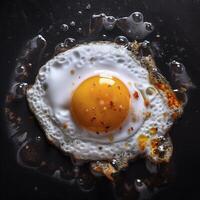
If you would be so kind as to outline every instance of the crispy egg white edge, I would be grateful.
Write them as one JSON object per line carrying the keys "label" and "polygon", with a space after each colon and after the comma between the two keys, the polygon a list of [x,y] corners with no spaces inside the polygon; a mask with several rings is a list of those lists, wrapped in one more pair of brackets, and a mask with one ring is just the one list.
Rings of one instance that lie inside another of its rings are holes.
{"label": "crispy egg white edge", "polygon": [[[142,153],[138,146],[137,139],[140,134],[144,134],[150,137],[149,130],[150,128],[156,125],[158,128],[158,135],[164,135],[173,123],[170,116],[166,118],[162,114],[166,112],[170,112],[170,109],[166,105],[165,101],[160,93],[157,93],[155,98],[152,100],[149,111],[152,113],[151,120],[147,119],[143,125],[137,133],[125,141],[121,142],[106,144],[95,144],[91,141],[82,141],[79,139],[73,139],[63,134],[62,131],[50,117],[52,114],[43,98],[46,92],[43,85],[45,79],[44,72],[42,76],[37,75],[35,83],[27,92],[27,98],[30,108],[35,115],[39,122],[43,128],[48,139],[59,148],[66,153],[70,153],[74,155],[77,159],[92,160],[107,160],[112,159],[116,156],[124,155],[128,151],[130,156],[131,153],[131,157],[135,157],[138,154]],[[102,45],[107,45],[114,50],[119,49],[123,49],[137,65],[134,66],[141,67],[141,65],[126,48],[116,44],[106,43],[99,43]],[[55,57],[46,63],[40,70],[48,72],[50,68],[52,63],[57,62],[59,56],[65,55],[65,52]],[[97,43],[91,43],[86,46],[96,46],[100,45]],[[79,48],[85,45],[84,44],[74,48]],[[99,150],[100,145],[102,149]],[[154,136],[150,136],[153,138]],[[73,49],[70,50],[73,51]],[[149,154],[149,152],[146,153]]]}

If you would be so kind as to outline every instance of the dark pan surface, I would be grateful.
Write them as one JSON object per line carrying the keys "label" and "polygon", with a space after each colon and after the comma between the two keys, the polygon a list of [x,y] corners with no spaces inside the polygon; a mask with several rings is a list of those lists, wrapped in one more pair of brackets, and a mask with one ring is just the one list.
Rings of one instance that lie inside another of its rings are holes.
{"label": "dark pan surface", "polygon": [[[29,40],[51,26],[56,27],[64,23],[68,24],[72,21],[82,22],[85,23],[89,18],[93,14],[105,13],[117,17],[126,16],[135,11],[141,11],[148,20],[153,22],[155,26],[155,32],[147,39],[155,41],[155,35],[159,33],[163,52],[163,56],[157,56],[157,61],[163,73],[168,75],[164,65],[174,59],[176,59],[184,64],[196,88],[189,93],[189,100],[182,117],[174,126],[170,133],[171,135],[174,147],[174,152],[172,160],[172,171],[171,176],[173,180],[168,184],[161,188],[155,195],[147,197],[151,199],[198,199],[200,194],[199,190],[198,181],[200,177],[200,163],[199,159],[200,149],[200,131],[199,127],[200,117],[200,60],[200,30],[199,26],[200,22],[200,1],[196,0],[162,0],[155,2],[155,0],[126,0],[120,1],[102,0],[82,1],[62,0],[58,1],[52,0],[25,0],[13,1],[10,0],[1,2],[0,14],[1,24],[0,32],[1,46],[1,70],[0,77],[1,83],[0,90],[1,118],[1,132],[0,147],[1,161],[0,178],[1,182],[0,199],[11,199],[15,198],[28,199],[75,199],[79,200],[94,199],[138,199],[138,194],[134,192],[127,193],[122,183],[127,182],[131,182],[136,178],[149,175],[145,171],[143,161],[138,161],[132,164],[128,170],[122,173],[122,180],[118,183],[114,190],[111,183],[103,177],[96,180],[91,179],[91,183],[95,182],[95,186],[93,190],[84,193],[76,184],[70,185],[63,180],[61,181],[51,176],[55,166],[50,164],[56,162],[71,169],[73,165],[53,147],[47,144],[42,132],[34,120],[32,127],[28,125],[32,132],[32,136],[41,136],[42,140],[39,147],[44,155],[36,155],[37,158],[44,156],[49,163],[48,168],[41,169],[39,173],[35,170],[19,165],[16,160],[16,152],[17,146],[15,141],[15,137],[9,137],[12,133],[8,128],[4,115],[5,103],[5,97],[8,91],[10,82],[17,61],[16,60],[25,44]],[[64,35],[48,35],[49,39],[48,53],[51,55],[56,44],[63,41]],[[27,107],[22,105],[16,104],[18,109],[28,113]],[[81,39],[82,36],[73,32],[73,37]],[[79,10],[83,10],[84,18],[78,15]],[[45,59],[41,59],[40,65],[44,63],[48,58],[48,54]],[[30,161],[27,165],[32,166],[35,165]],[[72,36],[70,31],[66,37]],[[90,4],[91,8],[86,7]],[[27,128],[24,124],[23,129]],[[34,77],[30,81],[34,81]],[[70,174],[67,177],[69,180]]]}

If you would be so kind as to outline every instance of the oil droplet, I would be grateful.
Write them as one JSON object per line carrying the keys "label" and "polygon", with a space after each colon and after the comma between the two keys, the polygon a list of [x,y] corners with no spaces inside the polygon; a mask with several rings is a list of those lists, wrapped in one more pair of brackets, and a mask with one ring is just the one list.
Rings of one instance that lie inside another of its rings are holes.
{"label": "oil droplet", "polygon": [[76,25],[75,21],[71,21],[70,24],[70,26],[74,27]]}
{"label": "oil droplet", "polygon": [[145,26],[146,30],[151,32],[152,30],[153,32],[153,25],[151,23],[147,22],[145,22]]}
{"label": "oil droplet", "polygon": [[103,28],[104,21],[104,17],[107,16],[103,13],[96,15],[92,15],[91,20],[90,18],[89,33],[91,34],[95,34],[100,32]]}
{"label": "oil droplet", "polygon": [[133,14],[131,15],[133,20],[135,23],[139,23],[143,22],[143,14],[139,12],[133,12],[135,13],[131,13]]}
{"label": "oil droplet", "polygon": [[107,35],[103,34],[102,37],[103,40],[107,40]]}
{"label": "oil droplet", "polygon": [[59,43],[55,48],[55,55],[59,54],[60,53],[65,51],[66,49],[66,45],[65,47],[64,43]]}
{"label": "oil droplet", "polygon": [[145,40],[146,41],[143,41],[141,45],[140,52],[141,56],[148,56],[153,54],[151,47],[151,45],[149,41]]}
{"label": "oil droplet", "polygon": [[83,174],[78,178],[77,182],[79,186],[82,191],[88,192],[93,190],[95,186],[94,177],[91,175]]}
{"label": "oil droplet", "polygon": [[36,185],[34,188],[34,191],[38,191],[38,187]]}
{"label": "oil droplet", "polygon": [[81,27],[80,26],[77,30],[78,33],[82,33],[83,31]]}
{"label": "oil droplet", "polygon": [[153,26],[151,23],[147,22],[143,22],[143,17],[142,13],[136,12],[135,12],[130,15],[131,16],[126,17],[118,18],[116,22],[116,26],[125,34],[132,39],[143,39],[149,34],[153,31]]}
{"label": "oil droplet", "polygon": [[60,27],[63,32],[65,32],[69,30],[69,26],[66,24],[62,24],[61,27]]}
{"label": "oil droplet", "polygon": [[15,85],[14,88],[14,92],[16,96],[16,98],[22,98],[26,93],[27,87],[28,89],[28,84],[26,83],[19,83]]}
{"label": "oil droplet", "polygon": [[135,186],[137,190],[141,190],[142,187],[144,187],[144,184],[141,179],[136,179],[135,182]]}
{"label": "oil droplet", "polygon": [[83,14],[82,11],[78,11],[78,15],[82,15]]}
{"label": "oil droplet", "polygon": [[170,64],[174,71],[174,72],[178,73],[182,73],[183,71],[183,66],[181,65],[182,64],[176,61],[174,59]]}
{"label": "oil droplet", "polygon": [[154,174],[158,173],[158,165],[157,165],[149,160],[147,158],[145,164],[147,169],[150,173]]}
{"label": "oil droplet", "polygon": [[115,159],[113,159],[111,163],[113,167],[117,169],[118,167],[117,160]]}
{"label": "oil droplet", "polygon": [[153,192],[149,190],[146,184],[140,179],[136,179],[134,184],[135,186],[136,191],[139,192],[139,199],[150,199],[150,198],[153,194]]}
{"label": "oil droplet", "polygon": [[129,43],[128,39],[124,36],[119,36],[115,38],[114,41],[116,43],[120,45],[127,45]]}
{"label": "oil droplet", "polygon": [[142,45],[143,48],[149,48],[150,46],[150,42],[148,40],[144,40],[146,41],[143,41],[141,45]]}
{"label": "oil droplet", "polygon": [[195,88],[195,86],[192,82],[188,74],[187,73],[185,66],[181,63],[178,62],[174,60],[169,64],[170,73],[172,82],[174,84],[175,88],[180,89],[185,92],[189,89],[191,89]]}
{"label": "oil droplet", "polygon": [[108,16],[104,17],[104,21],[103,25],[104,23],[104,28],[107,30],[112,30],[114,28],[116,21],[116,19],[112,16]]}
{"label": "oil droplet", "polygon": [[41,136],[36,136],[36,141],[39,142],[41,141]]}
{"label": "oil droplet", "polygon": [[88,4],[86,7],[87,10],[91,9],[91,4]]}
{"label": "oil droplet", "polygon": [[72,47],[76,45],[76,40],[73,38],[67,38],[66,40],[65,38],[64,45],[68,47]]}
{"label": "oil droplet", "polygon": [[179,90],[179,89],[175,89],[173,90],[176,95],[177,98],[185,105],[188,101],[188,97],[186,93]]}
{"label": "oil droplet", "polygon": [[44,155],[43,154],[42,148],[40,144],[39,146],[39,143],[35,143],[34,141],[29,142],[29,144],[27,141],[21,145],[17,152],[17,160],[19,164],[29,167],[38,167],[40,164]]}
{"label": "oil droplet", "polygon": [[60,170],[55,170],[52,176],[55,178],[60,179],[61,178],[61,174]]}
{"label": "oil droplet", "polygon": [[15,72],[18,74],[22,74],[26,73],[26,69],[25,66],[21,65],[20,65],[15,68]]}

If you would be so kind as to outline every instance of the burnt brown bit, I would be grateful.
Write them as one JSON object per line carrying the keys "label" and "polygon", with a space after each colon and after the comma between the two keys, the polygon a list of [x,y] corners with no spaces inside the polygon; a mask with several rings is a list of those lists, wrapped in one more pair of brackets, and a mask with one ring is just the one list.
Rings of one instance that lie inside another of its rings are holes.
{"label": "burnt brown bit", "polygon": [[96,119],[96,117],[92,117],[91,120],[91,122],[94,122]]}
{"label": "burnt brown bit", "polygon": [[138,56],[139,55],[139,51],[141,46],[141,43],[139,43],[136,41],[135,41],[131,43],[130,48],[130,49],[135,56]]}
{"label": "burnt brown bit", "polygon": [[151,112],[146,112],[144,113],[145,119],[149,119],[151,116]]}
{"label": "burnt brown bit", "polygon": [[139,97],[139,95],[137,91],[136,90],[133,94],[133,97],[136,99],[140,98]]}
{"label": "burnt brown bit", "polygon": [[151,154],[150,154],[152,159],[157,161],[158,162],[168,162],[171,156],[172,151],[172,147],[171,145],[166,143],[166,138],[162,137],[162,138],[157,137],[159,138],[156,138],[152,139],[150,144],[151,146]]}
{"label": "burnt brown bit", "polygon": [[149,140],[149,137],[143,134],[139,135],[137,139],[139,148],[141,151],[144,151],[146,147]]}
{"label": "burnt brown bit", "polygon": [[165,112],[163,114],[164,118],[167,118],[169,115],[169,113]]}
{"label": "burnt brown bit", "polygon": [[91,168],[94,172],[105,175],[109,180],[114,181],[113,175],[118,171],[108,162],[98,161],[94,163],[91,163]]}
{"label": "burnt brown bit", "polygon": [[171,88],[167,81],[157,70],[157,68],[153,59],[151,55],[144,57],[141,62],[143,64],[146,66],[149,72],[149,74],[150,82],[159,90],[165,93],[167,100],[168,106],[171,108],[180,108],[182,104],[181,103],[177,98],[175,94]]}
{"label": "burnt brown bit", "polygon": [[158,70],[157,69],[157,68],[155,64],[155,62],[151,55],[147,55],[149,56],[142,57],[141,62],[141,64],[145,67],[150,71],[154,69]]}
{"label": "burnt brown bit", "polygon": [[171,108],[177,108],[181,107],[181,102],[179,101],[169,85],[164,83],[156,83],[155,85],[157,89],[158,89],[164,92],[166,95],[168,106]]}
{"label": "burnt brown bit", "polygon": [[158,149],[159,143],[159,142],[158,138],[154,138],[156,139],[152,139],[151,142],[151,146],[153,155],[158,153],[157,152],[156,150]]}
{"label": "burnt brown bit", "polygon": [[73,70],[70,70],[70,74],[73,75],[75,74],[75,70],[71,69]]}
{"label": "burnt brown bit", "polygon": [[152,135],[155,135],[157,133],[158,129],[157,127],[153,127],[149,129],[149,133]]}
{"label": "burnt brown bit", "polygon": [[66,51],[71,48],[64,46],[60,45],[55,48],[54,56],[58,55],[58,54]]}
{"label": "burnt brown bit", "polygon": [[175,120],[179,118],[180,114],[179,112],[174,112],[172,115],[173,120]]}
{"label": "burnt brown bit", "polygon": [[63,126],[64,129],[68,128],[68,124],[66,123],[64,123]]}

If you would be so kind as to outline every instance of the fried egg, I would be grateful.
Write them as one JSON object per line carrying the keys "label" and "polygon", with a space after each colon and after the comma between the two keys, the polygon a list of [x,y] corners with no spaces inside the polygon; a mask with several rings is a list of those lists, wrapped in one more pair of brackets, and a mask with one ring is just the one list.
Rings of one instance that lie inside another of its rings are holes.
{"label": "fried egg", "polygon": [[92,161],[92,165],[96,172],[105,173],[108,166],[114,160],[118,167],[114,170],[112,165],[113,172],[126,166],[129,160],[134,158],[138,155],[145,155],[155,162],[160,162],[169,160],[172,152],[172,147],[170,139],[166,134],[175,119],[182,111],[182,106],[171,89],[168,83],[158,71],[151,57],[144,57],[138,58],[136,52],[139,47],[139,43],[132,43],[131,48],[109,42],[97,42],[79,45],[57,55],[40,68],[34,84],[27,92],[27,98],[30,108],[35,115],[42,127],[49,141],[55,145],[65,153],[71,155],[76,159]]}

